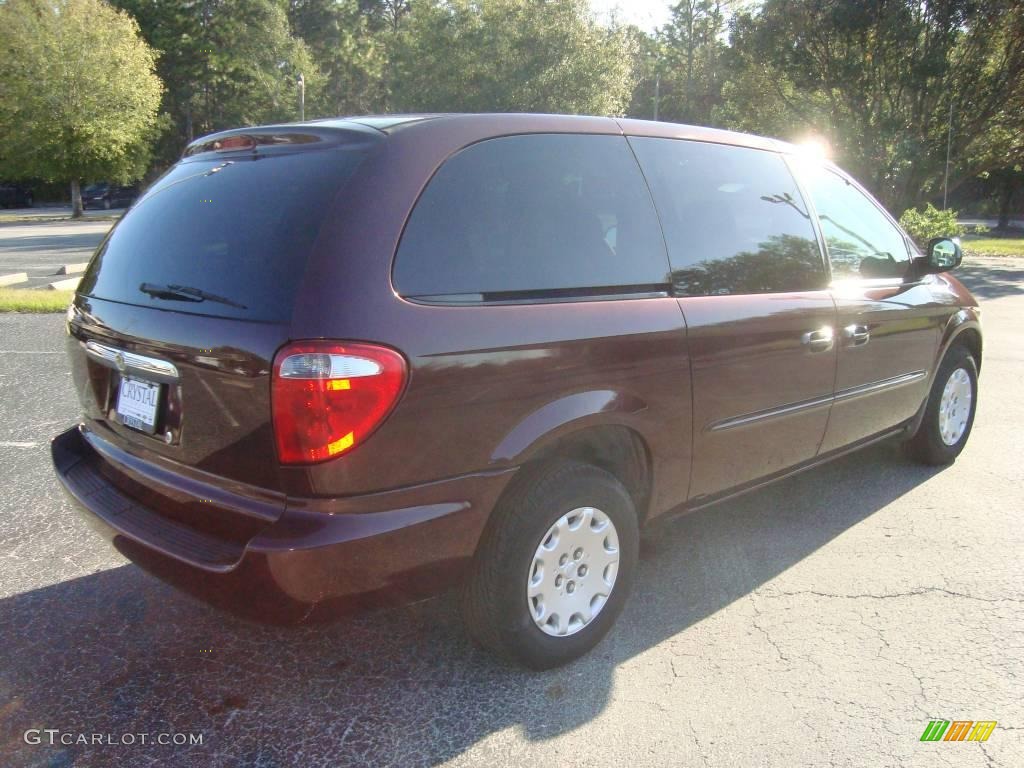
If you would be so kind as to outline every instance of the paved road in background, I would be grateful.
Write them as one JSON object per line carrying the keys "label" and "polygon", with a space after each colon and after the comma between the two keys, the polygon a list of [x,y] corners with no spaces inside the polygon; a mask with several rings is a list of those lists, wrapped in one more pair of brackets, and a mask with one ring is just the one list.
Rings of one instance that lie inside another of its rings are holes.
{"label": "paved road in background", "polygon": [[[967,219],[958,219],[959,223],[969,227],[981,225],[993,229],[998,226],[998,219],[989,219],[969,218]],[[1008,223],[1010,227],[1024,228],[1024,219],[1009,219]]]}
{"label": "paved road in background", "polygon": [[[69,204],[56,204],[46,203],[30,208],[5,209],[0,212],[0,221],[13,217],[20,219],[44,220],[56,217],[71,217],[72,209]],[[110,210],[98,209],[88,209],[83,211],[83,216],[88,219],[102,218],[119,215],[124,209],[115,208]]]}
{"label": "paved road in background", "polygon": [[[60,316],[0,315],[0,458],[6,487],[0,497],[0,766],[427,766],[608,765],[631,766],[1024,766],[1024,468],[1020,435],[1024,424],[1024,260],[969,264],[961,273],[983,302],[986,343],[978,416],[971,442],[955,466],[940,470],[911,465],[894,445],[881,445],[734,501],[657,527],[645,535],[637,590],[614,631],[591,655],[561,670],[531,674],[498,664],[465,640],[450,596],[317,627],[270,629],[227,617],[159,583],[97,540],[73,514],[51,475],[45,441],[74,421],[78,411],[63,358]],[[22,740],[29,727],[102,734],[184,732],[203,734],[202,746],[32,746]],[[931,718],[999,721],[987,743],[921,743],[918,739]]]}
{"label": "paved road in background", "polygon": [[[61,265],[88,261],[96,247],[113,224],[111,221],[91,221],[87,219],[79,221],[67,221],[0,224],[0,275],[22,272],[28,273],[29,281],[11,287],[43,287],[49,283],[69,277],[55,274]],[[49,209],[31,209],[47,212]]]}

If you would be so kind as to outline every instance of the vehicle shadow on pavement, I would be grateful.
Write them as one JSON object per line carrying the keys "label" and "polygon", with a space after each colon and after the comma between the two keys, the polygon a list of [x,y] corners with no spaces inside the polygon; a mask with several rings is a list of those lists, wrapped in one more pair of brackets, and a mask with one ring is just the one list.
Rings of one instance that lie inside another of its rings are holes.
{"label": "vehicle shadow on pavement", "polygon": [[[931,477],[937,471],[910,463],[893,443],[876,446],[739,499],[653,526],[644,536],[635,594],[609,637],[588,656],[564,668],[540,674],[512,668],[477,649],[465,638],[451,594],[410,606],[386,609],[327,625],[291,627],[260,626],[217,611],[171,589],[131,564],[0,600],[0,764],[70,766],[144,764],[213,766],[356,765],[433,765],[463,753],[489,735],[516,728],[528,740],[543,740],[569,731],[597,716],[608,703],[618,666],[671,639],[762,585]],[[28,745],[23,738],[27,728],[108,734],[201,733],[202,746]],[[503,743],[500,738],[482,753],[500,761]]]}
{"label": "vehicle shadow on pavement", "polygon": [[958,279],[979,299],[991,299],[1024,294],[1024,271],[1019,264],[1015,265],[1008,264],[1004,267],[996,267],[985,264],[973,264],[966,262],[952,274]]}

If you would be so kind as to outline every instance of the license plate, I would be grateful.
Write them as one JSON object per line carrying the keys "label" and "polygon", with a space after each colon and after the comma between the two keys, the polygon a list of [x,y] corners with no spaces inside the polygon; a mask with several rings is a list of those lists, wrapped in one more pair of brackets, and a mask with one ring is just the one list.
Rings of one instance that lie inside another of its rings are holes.
{"label": "license plate", "polygon": [[127,426],[150,434],[155,433],[161,386],[155,383],[124,377],[121,381],[116,409],[120,421]]}

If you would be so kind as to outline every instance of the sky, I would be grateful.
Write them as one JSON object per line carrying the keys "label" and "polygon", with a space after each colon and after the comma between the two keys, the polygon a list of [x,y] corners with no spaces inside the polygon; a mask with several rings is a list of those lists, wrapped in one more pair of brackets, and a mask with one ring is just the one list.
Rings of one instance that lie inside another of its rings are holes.
{"label": "sky", "polygon": [[666,23],[670,16],[670,0],[590,0],[590,4],[600,20],[605,20],[617,9],[617,16],[621,22],[634,24],[647,31],[652,31]]}

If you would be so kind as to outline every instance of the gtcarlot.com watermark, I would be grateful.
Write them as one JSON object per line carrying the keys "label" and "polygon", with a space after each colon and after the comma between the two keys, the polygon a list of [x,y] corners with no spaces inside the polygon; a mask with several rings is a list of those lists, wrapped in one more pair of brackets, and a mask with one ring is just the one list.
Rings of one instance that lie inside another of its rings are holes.
{"label": "gtcarlot.com watermark", "polygon": [[29,729],[24,732],[23,737],[25,743],[30,745],[93,746],[127,746],[150,745],[183,746],[195,746],[203,744],[203,733],[181,732],[170,733],[165,732],[120,733],[84,732],[65,731],[58,729]]}

